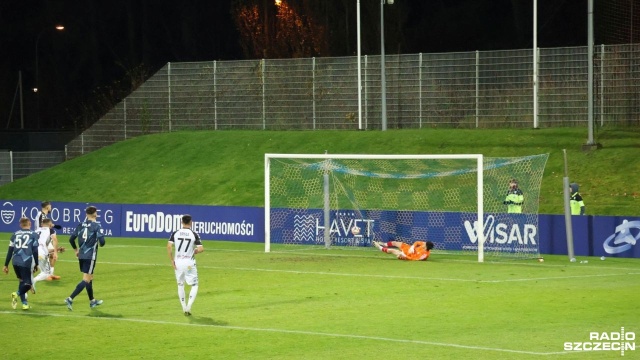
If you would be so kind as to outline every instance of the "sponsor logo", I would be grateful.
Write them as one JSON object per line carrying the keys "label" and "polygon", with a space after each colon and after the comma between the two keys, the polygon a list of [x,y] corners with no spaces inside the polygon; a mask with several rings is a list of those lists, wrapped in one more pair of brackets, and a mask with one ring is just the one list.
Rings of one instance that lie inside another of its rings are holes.
{"label": "sponsor logo", "polygon": [[[640,238],[640,221],[631,221],[623,220],[622,224],[618,225],[615,230],[615,233],[610,236],[604,241],[603,246],[606,253],[611,254],[617,254],[628,250],[632,248]],[[633,235],[631,230],[635,230],[635,236]]]}
{"label": "sponsor logo", "polygon": [[[125,231],[135,233],[170,233],[182,228],[182,214],[171,214],[162,212],[150,213],[136,213],[132,211],[125,211]],[[255,227],[254,223],[247,222],[246,220],[240,221],[192,221],[191,229],[199,234],[216,235],[254,236]]]}
{"label": "sponsor logo", "polygon": [[623,326],[619,332],[589,332],[589,341],[577,342],[564,342],[564,351],[578,351],[582,352],[586,351],[590,352],[597,351],[620,351],[622,357],[625,355],[625,351],[635,351],[636,346],[635,341],[636,337],[635,332],[624,331],[626,330]]}
{"label": "sponsor logo", "polygon": [[[337,245],[361,245],[365,246],[369,245],[374,233],[373,228],[376,220],[356,218],[356,213],[338,213],[336,218],[331,221],[329,229],[332,244]],[[297,243],[315,243],[320,244],[324,243],[324,234],[325,226],[320,225],[320,217],[313,215],[294,215],[294,226],[293,241]]]}
{"label": "sponsor logo", "polygon": [[[1,210],[0,211],[0,216],[3,222],[8,225],[12,223],[14,221],[15,217],[15,211],[13,208],[13,204],[9,202],[5,202],[3,205],[3,209]],[[7,206],[11,206],[11,209],[5,209],[4,207]]]}
{"label": "sponsor logo", "polygon": [[[487,215],[484,223],[483,232],[485,243],[515,245],[537,245],[536,239],[537,233],[537,227],[532,224],[519,224],[515,223],[511,225],[503,223],[496,223],[494,215]],[[470,221],[466,220],[464,224],[468,236],[472,244],[477,243],[479,238],[477,230],[478,226],[478,222],[474,220],[473,225]]]}
{"label": "sponsor logo", "polygon": [[144,213],[142,214],[135,213],[132,211],[125,211],[125,231],[130,232],[170,232],[181,228],[181,222],[182,214],[166,214],[162,212],[158,212],[149,214]]}

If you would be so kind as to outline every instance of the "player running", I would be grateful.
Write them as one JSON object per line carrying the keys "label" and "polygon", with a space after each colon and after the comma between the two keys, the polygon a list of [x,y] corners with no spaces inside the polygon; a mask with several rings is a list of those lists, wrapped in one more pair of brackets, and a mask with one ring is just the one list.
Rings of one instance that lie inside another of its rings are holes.
{"label": "player running", "polygon": [[35,294],[36,288],[36,282],[44,280],[59,280],[60,276],[53,275],[53,267],[50,260],[56,261],[58,257],[58,242],[56,232],[53,227],[54,225],[51,219],[46,218],[42,220],[42,226],[36,231],[39,235],[38,244],[39,242],[38,253],[40,273],[32,279],[32,290]]}
{"label": "player running", "polygon": [[[65,303],[70,311],[72,310],[73,299],[81,292],[85,289],[90,301],[90,308],[94,308],[102,304],[103,300],[96,300],[94,297],[92,281],[97,259],[98,245],[101,247],[105,245],[104,231],[101,226],[97,221],[97,208],[94,206],[90,206],[85,209],[86,217],[86,221],[78,225],[70,237],[69,241],[76,254],[83,277],[69,297],[64,300]],[[76,245],[76,239],[78,239],[79,246]]]}
{"label": "player running", "polygon": [[21,229],[15,232],[11,237],[8,250],[3,269],[6,275],[9,271],[8,266],[10,261],[12,261],[15,274],[19,281],[18,291],[11,293],[11,304],[13,309],[16,309],[19,298],[22,303],[22,310],[30,310],[26,295],[31,286],[31,280],[33,272],[38,270],[38,236],[36,232],[30,230],[31,222],[30,218],[22,217],[19,223]]}

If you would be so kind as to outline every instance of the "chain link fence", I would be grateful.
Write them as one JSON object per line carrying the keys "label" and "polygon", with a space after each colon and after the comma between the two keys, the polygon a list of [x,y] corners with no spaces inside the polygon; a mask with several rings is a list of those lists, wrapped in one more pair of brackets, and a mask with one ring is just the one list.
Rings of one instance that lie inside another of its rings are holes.
{"label": "chain link fence", "polygon": [[66,157],[64,151],[34,151],[20,152],[0,150],[0,186],[49,168],[64,162]]}
{"label": "chain link fence", "polygon": [[[268,130],[381,129],[381,76],[379,56],[362,56],[361,60],[362,76],[361,109],[358,104],[357,57],[169,63],[102,118],[66,145],[67,158],[72,158],[119,141],[145,134],[184,130],[222,130],[235,129]],[[387,120],[388,129],[445,127],[478,128],[533,127],[533,50],[528,49],[431,54],[390,55],[385,56]],[[588,104],[588,68],[587,47],[539,49],[538,106],[538,127],[587,126]],[[640,125],[640,44],[596,46],[594,65],[594,114],[598,126],[623,126]]]}

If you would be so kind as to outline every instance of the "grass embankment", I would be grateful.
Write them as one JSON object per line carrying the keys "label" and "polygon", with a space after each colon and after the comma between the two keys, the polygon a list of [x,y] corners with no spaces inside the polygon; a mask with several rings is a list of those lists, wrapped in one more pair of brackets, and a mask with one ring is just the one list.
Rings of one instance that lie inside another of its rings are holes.
{"label": "grass embankment", "polygon": [[110,146],[1,187],[0,198],[20,200],[127,203],[184,204],[244,206],[264,206],[264,153],[331,153],[388,154],[431,154],[481,153],[486,156],[501,157],[521,156],[545,153],[550,154],[543,178],[539,213],[559,214],[563,212],[562,186],[564,173],[563,164],[563,149],[567,150],[570,179],[579,184],[589,215],[613,215],[640,216],[640,128],[598,130],[595,140],[603,145],[603,149],[584,153],[580,148],[586,141],[586,129],[576,128],[531,130],[507,129],[493,130],[439,129],[372,131],[316,131],[312,132],[268,131],[203,131],[168,133],[139,137]]}

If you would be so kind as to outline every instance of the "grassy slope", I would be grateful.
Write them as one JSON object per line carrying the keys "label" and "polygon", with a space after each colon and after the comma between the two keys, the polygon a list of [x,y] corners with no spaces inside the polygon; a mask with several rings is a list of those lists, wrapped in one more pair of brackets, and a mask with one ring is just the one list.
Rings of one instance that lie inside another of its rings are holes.
{"label": "grassy slope", "polygon": [[154,203],[253,206],[263,206],[263,181],[264,153],[353,153],[390,154],[424,154],[481,153],[487,156],[520,156],[544,153],[550,153],[542,186],[540,213],[562,214],[563,149],[567,149],[570,178],[580,184],[588,214],[640,216],[640,158],[640,129],[600,130],[595,139],[605,147],[599,151],[581,152],[581,146],[586,140],[586,129],[578,128],[556,129],[522,130],[512,129],[490,130],[439,129],[374,131],[359,132],[355,131],[277,132],[253,131],[204,131],[169,133],[140,137],[116,144],[7,185],[0,187],[0,199],[127,203]]}

